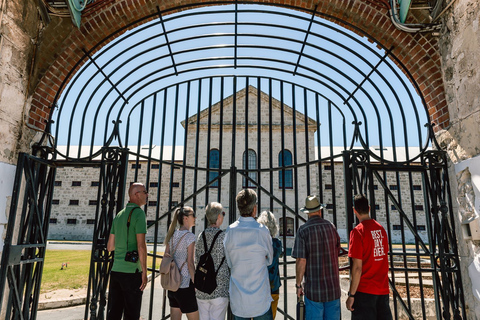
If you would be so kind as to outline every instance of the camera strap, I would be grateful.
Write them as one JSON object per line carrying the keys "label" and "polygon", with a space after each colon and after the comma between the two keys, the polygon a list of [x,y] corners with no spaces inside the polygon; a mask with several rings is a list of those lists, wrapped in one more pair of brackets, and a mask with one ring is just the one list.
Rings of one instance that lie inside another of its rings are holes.
{"label": "camera strap", "polygon": [[129,251],[128,248],[128,244],[129,230],[131,218],[132,214],[135,209],[139,208],[140,207],[136,207],[132,209],[129,214],[127,222],[127,252]]}

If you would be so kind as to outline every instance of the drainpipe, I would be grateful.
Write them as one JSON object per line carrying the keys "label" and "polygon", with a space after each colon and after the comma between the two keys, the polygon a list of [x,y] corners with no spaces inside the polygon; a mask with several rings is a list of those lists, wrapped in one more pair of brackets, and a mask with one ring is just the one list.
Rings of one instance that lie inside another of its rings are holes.
{"label": "drainpipe", "polygon": [[[427,32],[431,32],[436,31],[440,29],[440,24],[407,24],[401,23],[398,19],[398,15],[396,4],[396,0],[389,0],[390,4],[390,9],[389,11],[391,20],[394,26],[398,29],[405,32],[412,33]],[[454,0],[451,2],[456,1]]]}

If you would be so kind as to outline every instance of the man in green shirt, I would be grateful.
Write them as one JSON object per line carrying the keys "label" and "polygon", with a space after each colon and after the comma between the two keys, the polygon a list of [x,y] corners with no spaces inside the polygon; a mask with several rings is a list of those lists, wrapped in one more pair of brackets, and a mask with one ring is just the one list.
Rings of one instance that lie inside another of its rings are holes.
{"label": "man in green shirt", "polygon": [[123,315],[125,320],[138,320],[140,316],[141,303],[143,291],[147,283],[147,270],[146,266],[147,252],[145,237],[147,230],[145,212],[139,207],[146,204],[148,193],[145,187],[142,183],[133,183],[129,189],[129,202],[124,209],[117,214],[113,221],[107,246],[107,250],[111,252],[115,250],[113,266],[110,277],[110,281],[107,314],[107,320],[121,320]]}

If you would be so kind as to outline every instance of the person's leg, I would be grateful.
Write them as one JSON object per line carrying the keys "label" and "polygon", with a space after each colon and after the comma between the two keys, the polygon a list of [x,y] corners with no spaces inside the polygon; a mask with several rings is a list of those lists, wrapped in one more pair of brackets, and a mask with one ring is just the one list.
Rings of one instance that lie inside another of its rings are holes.
{"label": "person's leg", "polygon": [[170,307],[170,318],[173,320],[181,320],[182,316],[182,312],[181,312],[180,308]]}
{"label": "person's leg", "polygon": [[278,305],[279,298],[279,294],[277,293],[272,293],[271,295],[273,300],[271,304],[272,309],[272,313],[273,319],[275,319]]}
{"label": "person's leg", "polygon": [[273,320],[273,317],[271,305],[269,309],[265,314],[255,317],[253,317],[253,320]]}
{"label": "person's leg", "polygon": [[138,320],[140,317],[141,306],[143,291],[140,290],[140,288],[142,281],[141,273],[134,273],[132,274],[124,274],[121,284],[124,297],[124,320]]}
{"label": "person's leg", "polygon": [[392,320],[392,315],[389,302],[389,296],[388,294],[386,295],[382,295],[378,296],[377,303],[377,320]]}
{"label": "person's leg", "polygon": [[352,308],[353,308],[351,320],[377,320],[376,311],[376,300],[377,300],[375,295],[368,294],[357,291]]}
{"label": "person's leg", "polygon": [[202,320],[208,320],[210,319],[210,315],[211,301],[213,300],[209,300],[197,299],[197,302],[199,314],[199,319]]}
{"label": "person's leg", "polygon": [[[228,308],[228,298],[222,297],[221,297],[214,299],[210,300],[210,310],[209,314],[210,320],[225,320],[226,313]],[[200,314],[200,319],[202,320],[201,316]],[[199,306],[199,311],[200,309],[200,304]]]}
{"label": "person's leg", "polygon": [[323,320],[324,318],[324,307],[323,303],[319,302],[315,302],[310,300],[305,296],[305,307],[306,319],[309,320]]}
{"label": "person's leg", "polygon": [[182,310],[181,312],[180,306],[177,300],[177,295],[176,297],[177,292],[174,292],[168,291],[168,296],[170,308],[170,318],[173,320],[181,320],[182,314]]}
{"label": "person's leg", "polygon": [[199,320],[199,312],[197,311],[189,313],[186,314],[188,320]]}
{"label": "person's leg", "polygon": [[109,293],[108,298],[107,313],[106,320],[121,320],[123,315],[123,305],[124,307],[122,289],[120,285],[119,278],[119,273],[112,271],[110,276]]}
{"label": "person's leg", "polygon": [[339,299],[327,302],[324,303],[324,319],[327,320],[340,320],[341,318],[341,314],[340,299]]}

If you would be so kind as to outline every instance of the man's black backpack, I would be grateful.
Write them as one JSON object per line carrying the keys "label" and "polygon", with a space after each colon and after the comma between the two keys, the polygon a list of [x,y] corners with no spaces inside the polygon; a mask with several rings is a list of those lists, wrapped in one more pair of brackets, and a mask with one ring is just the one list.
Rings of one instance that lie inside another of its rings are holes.
{"label": "man's black backpack", "polygon": [[194,284],[197,289],[208,294],[210,294],[214,291],[217,286],[216,278],[218,271],[222,265],[225,259],[224,256],[217,270],[215,268],[213,258],[211,255],[211,252],[215,244],[216,239],[222,231],[220,229],[215,235],[213,239],[211,247],[207,250],[207,244],[205,235],[205,231],[202,234],[204,244],[205,252],[204,254],[200,256],[199,261],[196,268],[194,279]]}

